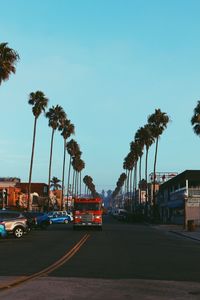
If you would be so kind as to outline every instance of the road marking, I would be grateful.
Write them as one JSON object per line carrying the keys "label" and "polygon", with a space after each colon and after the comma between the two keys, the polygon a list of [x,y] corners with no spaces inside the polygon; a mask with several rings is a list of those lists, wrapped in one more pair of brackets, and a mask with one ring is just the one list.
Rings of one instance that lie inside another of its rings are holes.
{"label": "road marking", "polygon": [[62,257],[58,260],[48,267],[40,271],[29,276],[25,276],[10,283],[5,284],[1,286],[0,287],[0,291],[1,291],[12,288],[28,281],[33,279],[38,278],[42,276],[46,276],[55,270],[60,267],[75,255],[83,245],[88,239],[90,236],[89,234],[85,234],[77,244],[69,251]]}

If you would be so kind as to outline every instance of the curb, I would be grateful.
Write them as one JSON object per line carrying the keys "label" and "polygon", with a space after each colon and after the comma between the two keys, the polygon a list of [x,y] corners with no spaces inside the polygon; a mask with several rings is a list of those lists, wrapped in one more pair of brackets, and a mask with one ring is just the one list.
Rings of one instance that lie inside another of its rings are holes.
{"label": "curb", "polygon": [[200,238],[192,237],[194,236],[189,236],[186,234],[179,232],[171,230],[169,230],[169,232],[182,236],[183,236],[190,239],[197,241],[199,241],[200,243]]}

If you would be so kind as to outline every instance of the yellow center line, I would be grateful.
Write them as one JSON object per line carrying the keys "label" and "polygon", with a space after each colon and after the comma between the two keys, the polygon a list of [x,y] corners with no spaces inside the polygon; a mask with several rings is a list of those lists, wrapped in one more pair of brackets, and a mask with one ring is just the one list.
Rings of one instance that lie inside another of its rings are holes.
{"label": "yellow center line", "polygon": [[5,284],[1,286],[0,287],[0,291],[7,289],[12,288],[23,283],[36,278],[50,274],[52,272],[61,266],[65,263],[76,254],[83,245],[87,240],[90,236],[89,234],[85,234],[77,244],[62,257],[48,267],[40,271],[29,276],[24,276],[10,283]]}

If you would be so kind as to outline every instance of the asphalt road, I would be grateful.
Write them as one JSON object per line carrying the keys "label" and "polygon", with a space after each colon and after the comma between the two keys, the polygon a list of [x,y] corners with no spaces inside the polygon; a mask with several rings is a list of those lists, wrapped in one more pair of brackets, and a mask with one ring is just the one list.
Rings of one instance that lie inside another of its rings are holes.
{"label": "asphalt road", "polygon": [[89,299],[119,299],[200,299],[200,270],[199,266],[200,256],[200,243],[166,232],[160,231],[148,225],[136,224],[126,224],[118,221],[106,215],[104,221],[103,231],[87,230],[73,231],[72,225],[52,225],[46,230],[36,230],[31,232],[22,239],[18,240],[11,237],[7,239],[0,240],[0,276],[2,284],[11,278],[33,274],[47,267],[52,264],[72,249],[87,232],[90,236],[85,243],[74,256],[59,268],[48,275],[48,278],[43,277],[7,291],[0,292],[4,299],[34,299],[40,297],[44,299]]}

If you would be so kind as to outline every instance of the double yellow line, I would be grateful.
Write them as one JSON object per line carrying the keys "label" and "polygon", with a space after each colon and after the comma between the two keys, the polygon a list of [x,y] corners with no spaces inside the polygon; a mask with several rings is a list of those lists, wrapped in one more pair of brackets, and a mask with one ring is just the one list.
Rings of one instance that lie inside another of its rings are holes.
{"label": "double yellow line", "polygon": [[23,283],[28,281],[42,276],[46,276],[55,270],[60,267],[65,263],[72,257],[76,254],[76,252],[80,249],[90,236],[89,234],[85,234],[77,244],[69,251],[62,257],[54,263],[48,267],[39,272],[33,274],[29,276],[25,276],[20,278],[19,279],[8,284],[7,284],[0,286],[0,291],[1,291],[12,288]]}

